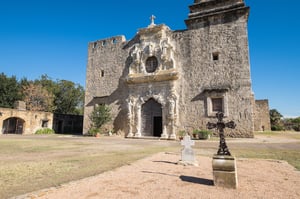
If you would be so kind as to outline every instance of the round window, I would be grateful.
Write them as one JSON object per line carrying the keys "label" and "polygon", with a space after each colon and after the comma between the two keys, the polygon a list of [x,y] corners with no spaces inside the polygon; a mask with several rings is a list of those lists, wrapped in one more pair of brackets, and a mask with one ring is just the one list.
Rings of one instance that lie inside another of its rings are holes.
{"label": "round window", "polygon": [[157,70],[158,65],[158,61],[156,57],[152,56],[153,57],[149,57],[146,61],[146,71],[149,73],[151,73],[155,72],[156,68]]}

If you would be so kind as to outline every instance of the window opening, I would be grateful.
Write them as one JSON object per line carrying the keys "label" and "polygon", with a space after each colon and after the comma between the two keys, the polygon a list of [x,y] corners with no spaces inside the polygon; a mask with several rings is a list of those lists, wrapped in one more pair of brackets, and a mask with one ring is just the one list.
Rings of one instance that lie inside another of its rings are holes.
{"label": "window opening", "polygon": [[48,120],[43,120],[42,123],[42,127],[48,127]]}
{"label": "window opening", "polygon": [[153,57],[149,57],[146,61],[146,71],[149,73],[151,73],[155,72],[156,68],[157,70],[158,65],[158,61],[156,57],[152,56]]}
{"label": "window opening", "polygon": [[219,60],[219,53],[218,52],[214,52],[212,55],[213,59],[213,61],[215,61]]}
{"label": "window opening", "polygon": [[212,111],[215,112],[223,112],[223,99],[221,98],[213,98],[211,99],[212,103]]}

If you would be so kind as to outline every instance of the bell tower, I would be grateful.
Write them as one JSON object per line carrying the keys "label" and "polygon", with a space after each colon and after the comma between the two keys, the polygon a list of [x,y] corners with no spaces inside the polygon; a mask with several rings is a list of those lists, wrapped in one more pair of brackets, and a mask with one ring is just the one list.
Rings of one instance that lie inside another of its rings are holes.
{"label": "bell tower", "polygon": [[228,23],[236,20],[241,17],[245,17],[248,18],[249,11],[249,7],[245,6],[244,0],[194,0],[194,5],[189,6],[190,12],[188,18],[185,22],[188,29],[195,29],[204,27],[212,25]]}

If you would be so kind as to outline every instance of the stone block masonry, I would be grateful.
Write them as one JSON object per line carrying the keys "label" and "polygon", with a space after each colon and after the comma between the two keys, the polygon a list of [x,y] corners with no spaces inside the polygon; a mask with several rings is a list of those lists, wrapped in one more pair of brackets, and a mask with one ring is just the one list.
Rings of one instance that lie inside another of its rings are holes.
{"label": "stone block masonry", "polygon": [[112,109],[113,119],[111,123],[115,131],[123,131],[126,137],[159,137],[163,139],[176,139],[178,131],[183,130],[190,132],[194,129],[206,129],[207,122],[213,121],[216,112],[222,111],[228,119],[236,121],[237,126],[235,130],[226,130],[225,135],[233,137],[253,137],[255,103],[251,85],[249,58],[247,25],[249,9],[241,0],[221,0],[199,1],[195,0],[194,4],[190,6],[190,13],[186,21],[187,29],[174,31],[164,24],[155,25],[153,17],[149,27],[139,29],[135,37],[128,41],[122,35],[90,43],[88,49],[88,61],[86,79],[86,89],[84,119],[84,133],[87,133],[91,125],[89,115],[97,104],[108,104]]}

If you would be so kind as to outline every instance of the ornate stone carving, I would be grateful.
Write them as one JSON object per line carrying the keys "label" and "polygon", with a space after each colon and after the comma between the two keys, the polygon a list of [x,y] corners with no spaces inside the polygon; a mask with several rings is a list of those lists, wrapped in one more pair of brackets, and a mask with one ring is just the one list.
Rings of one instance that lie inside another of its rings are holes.
{"label": "ornate stone carving", "polygon": [[[171,39],[168,37],[169,33],[169,27],[162,25],[160,26],[155,26],[148,28],[140,30],[139,33],[141,38],[140,43],[135,44],[130,50],[130,55],[133,61],[132,61],[129,72],[129,78],[136,78],[132,75],[152,76],[150,75],[156,76],[160,71],[165,71],[169,73],[173,73],[173,71],[167,71],[175,68],[175,64],[173,56],[175,49],[171,43]],[[146,62],[149,57],[155,57],[157,60],[157,69],[155,70],[155,74],[152,74],[154,71],[147,72],[146,67]],[[155,78],[153,78],[149,81],[155,81]]]}

